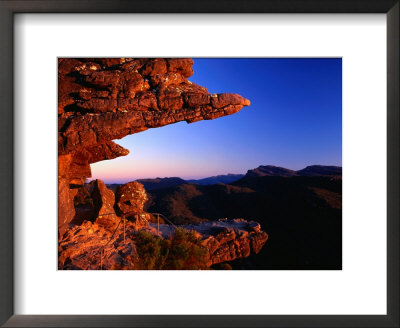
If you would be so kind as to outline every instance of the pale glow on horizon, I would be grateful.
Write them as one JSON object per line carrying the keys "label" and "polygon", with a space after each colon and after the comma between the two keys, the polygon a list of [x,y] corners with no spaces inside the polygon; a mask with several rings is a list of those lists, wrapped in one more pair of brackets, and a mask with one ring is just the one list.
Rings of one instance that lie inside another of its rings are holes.
{"label": "pale glow on horizon", "polygon": [[92,176],[88,181],[99,179],[109,183],[117,183],[133,181],[138,179],[153,178],[178,177],[184,179],[200,179],[212,176],[230,174],[245,174],[249,168],[242,170],[229,170],[228,166],[224,167],[219,167],[215,164],[225,164],[217,159],[214,165],[204,165],[207,163],[194,163],[189,158],[185,161],[179,160],[179,162],[163,161],[162,157],[159,161],[146,160],[143,156],[136,156],[131,153],[125,157],[122,157],[91,164]]}

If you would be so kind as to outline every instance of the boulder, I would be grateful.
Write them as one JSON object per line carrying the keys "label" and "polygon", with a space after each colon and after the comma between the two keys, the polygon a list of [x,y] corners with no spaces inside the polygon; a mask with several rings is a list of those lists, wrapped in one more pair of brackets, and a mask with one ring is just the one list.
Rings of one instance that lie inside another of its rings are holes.
{"label": "boulder", "polygon": [[104,182],[100,180],[95,180],[93,184],[93,190],[91,196],[93,200],[94,214],[96,218],[95,222],[100,226],[108,230],[114,230],[120,219],[117,216],[114,210],[115,197],[113,192],[107,188]]}
{"label": "boulder", "polygon": [[115,209],[118,214],[136,222],[142,225],[147,224],[148,214],[147,216],[144,210],[144,205],[148,198],[144,187],[141,183],[134,181],[135,182],[130,182],[118,187],[116,191],[116,196]]}

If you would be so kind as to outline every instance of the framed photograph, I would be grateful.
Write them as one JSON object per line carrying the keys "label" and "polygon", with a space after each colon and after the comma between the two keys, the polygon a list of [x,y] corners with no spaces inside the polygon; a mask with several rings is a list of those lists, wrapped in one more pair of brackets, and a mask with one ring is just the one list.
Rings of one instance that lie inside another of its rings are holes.
{"label": "framed photograph", "polygon": [[1,144],[0,179],[1,237],[0,322],[4,327],[100,326],[131,327],[168,326],[186,327],[213,326],[252,327],[349,326],[399,327],[399,205],[399,1],[248,1],[185,3],[178,1],[94,1],[82,3],[70,1],[0,1],[1,42]]}

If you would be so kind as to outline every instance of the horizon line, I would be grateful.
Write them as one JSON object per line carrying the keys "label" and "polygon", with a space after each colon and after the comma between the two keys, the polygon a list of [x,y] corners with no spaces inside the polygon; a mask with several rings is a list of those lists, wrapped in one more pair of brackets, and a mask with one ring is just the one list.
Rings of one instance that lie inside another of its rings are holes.
{"label": "horizon line", "polygon": [[139,180],[154,179],[155,179],[178,178],[186,181],[191,180],[200,180],[208,178],[221,176],[232,175],[246,175],[248,171],[256,169],[263,166],[263,167],[268,166],[272,167],[281,168],[297,172],[305,169],[308,167],[316,166],[333,167],[338,167],[342,168],[342,165],[328,165],[316,164],[308,165],[302,169],[296,170],[280,166],[268,164],[266,165],[260,165],[252,169],[247,170],[245,173],[231,173],[219,174],[209,175],[202,177],[193,177],[185,178],[178,176],[165,176],[163,177],[159,176],[155,177],[135,178],[128,178],[124,179],[124,178],[119,182],[114,181],[112,182],[106,182],[107,178],[103,179],[95,178],[91,177],[86,179],[85,182],[90,182],[98,179],[103,181],[107,183],[108,184],[117,184],[126,183]]}

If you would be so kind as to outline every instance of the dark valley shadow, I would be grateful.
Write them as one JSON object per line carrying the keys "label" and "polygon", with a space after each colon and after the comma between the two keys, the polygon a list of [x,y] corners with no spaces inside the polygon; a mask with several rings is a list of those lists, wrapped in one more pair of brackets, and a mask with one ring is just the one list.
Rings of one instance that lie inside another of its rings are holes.
{"label": "dark valley shadow", "polygon": [[259,253],[229,263],[235,269],[341,269],[342,257],[342,214],[341,210],[342,190],[342,183],[341,176],[295,176],[247,176],[231,184],[219,184],[204,186],[196,184],[187,184],[149,191],[150,199],[147,206],[149,212],[162,212],[176,224],[184,224],[222,218],[241,218],[258,221],[269,236],[268,242]]}

